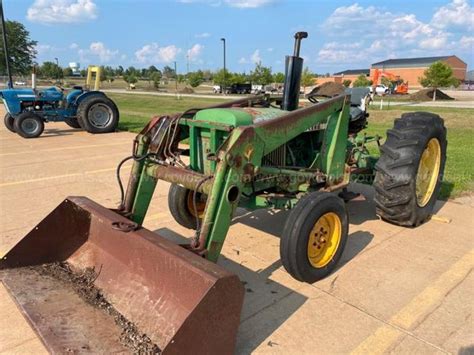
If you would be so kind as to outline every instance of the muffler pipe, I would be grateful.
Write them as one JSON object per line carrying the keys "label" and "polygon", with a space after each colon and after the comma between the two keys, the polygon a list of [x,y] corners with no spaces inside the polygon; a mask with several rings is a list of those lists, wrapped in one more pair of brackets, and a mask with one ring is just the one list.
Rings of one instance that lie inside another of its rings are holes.
{"label": "muffler pipe", "polygon": [[301,45],[301,40],[308,37],[308,32],[297,32],[294,37],[295,38],[294,51],[293,56],[286,56],[285,63],[285,80],[283,92],[282,109],[288,111],[292,111],[298,108],[299,101],[300,85],[301,78],[303,67],[303,58],[299,57]]}

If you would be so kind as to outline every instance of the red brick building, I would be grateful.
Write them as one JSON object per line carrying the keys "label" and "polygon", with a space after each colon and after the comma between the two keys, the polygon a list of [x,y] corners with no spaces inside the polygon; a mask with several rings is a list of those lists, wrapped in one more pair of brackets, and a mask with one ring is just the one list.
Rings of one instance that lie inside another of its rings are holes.
{"label": "red brick building", "polygon": [[374,73],[374,69],[378,69],[382,72],[388,72],[398,76],[405,81],[408,81],[409,88],[420,87],[419,78],[423,76],[425,70],[432,64],[437,61],[443,62],[449,65],[453,69],[453,73],[455,77],[462,81],[466,79],[467,64],[454,55],[450,56],[429,57],[417,58],[411,58],[391,59],[375,63],[371,65],[370,76],[372,78]]}

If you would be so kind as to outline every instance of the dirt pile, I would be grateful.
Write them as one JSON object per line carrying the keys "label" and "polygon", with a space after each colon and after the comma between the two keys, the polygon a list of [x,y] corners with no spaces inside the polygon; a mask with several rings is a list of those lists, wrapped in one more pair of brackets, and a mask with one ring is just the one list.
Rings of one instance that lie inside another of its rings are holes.
{"label": "dirt pile", "polygon": [[193,94],[194,92],[194,90],[192,88],[186,87],[178,92],[181,92],[179,93],[186,94]]}
{"label": "dirt pile", "polygon": [[[429,89],[424,89],[410,95],[408,99],[415,101],[431,101],[433,98],[434,93],[435,89],[427,88]],[[451,97],[440,90],[436,88],[436,100],[453,100],[455,99]]]}
{"label": "dirt pile", "polygon": [[338,83],[332,82],[327,82],[315,87],[307,96],[318,96],[333,97],[338,95],[344,92],[345,89],[344,85]]}
{"label": "dirt pile", "polygon": [[149,337],[140,332],[136,325],[129,321],[112,306],[105,298],[99,289],[94,286],[94,282],[99,275],[92,269],[87,269],[79,274],[74,272],[67,263],[51,263],[31,268],[36,270],[41,274],[51,276],[67,284],[85,301],[89,304],[100,309],[113,317],[116,323],[122,330],[120,341],[135,354],[160,354],[161,352],[157,345],[152,342]]}

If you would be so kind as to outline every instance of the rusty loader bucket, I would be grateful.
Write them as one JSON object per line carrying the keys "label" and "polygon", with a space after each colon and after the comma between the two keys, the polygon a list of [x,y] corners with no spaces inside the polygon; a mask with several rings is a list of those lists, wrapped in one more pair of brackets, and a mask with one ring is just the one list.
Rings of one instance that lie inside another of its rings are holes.
{"label": "rusty loader bucket", "polygon": [[70,197],[64,201],[4,256],[0,263],[0,278],[27,319],[38,334],[49,351],[53,353],[76,352],[108,353],[115,352],[159,352],[173,354],[233,354],[244,293],[243,287],[237,276],[146,229],[135,226],[126,218],[83,197]]}

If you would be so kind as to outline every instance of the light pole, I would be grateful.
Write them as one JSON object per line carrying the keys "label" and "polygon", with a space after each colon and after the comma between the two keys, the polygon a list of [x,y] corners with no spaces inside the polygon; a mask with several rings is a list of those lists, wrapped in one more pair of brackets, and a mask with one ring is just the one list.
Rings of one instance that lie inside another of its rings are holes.
{"label": "light pole", "polygon": [[59,66],[59,62],[58,58],[54,58],[56,62],[57,68],[56,67],[57,73],[57,83],[60,83],[60,77]]}
{"label": "light pole", "polygon": [[177,67],[177,63],[178,62],[174,61],[175,78],[175,87],[176,95],[178,95],[178,80]]}
{"label": "light pole", "polygon": [[226,94],[226,40],[225,38],[221,38],[221,40],[223,43],[223,68],[224,72],[223,73],[224,75],[223,86],[222,90],[224,95]]}

